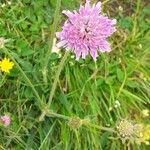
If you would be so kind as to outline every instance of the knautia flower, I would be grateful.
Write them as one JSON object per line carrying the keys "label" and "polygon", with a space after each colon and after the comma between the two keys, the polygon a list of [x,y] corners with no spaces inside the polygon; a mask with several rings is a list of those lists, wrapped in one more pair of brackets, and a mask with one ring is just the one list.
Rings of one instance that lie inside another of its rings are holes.
{"label": "knautia flower", "polygon": [[106,16],[101,13],[101,2],[98,2],[95,6],[95,3],[92,7],[89,0],[87,0],[85,6],[80,6],[80,8],[78,12],[74,10],[75,11],[71,12],[68,10],[64,10],[62,13],[66,15],[68,18],[64,24],[64,25],[61,32],[56,33],[56,35],[60,40],[60,41],[57,45],[58,48],[62,47],[67,49],[65,50],[71,50],[75,53],[77,61],[79,59],[81,55],[84,60],[89,53],[95,61],[98,55],[98,52],[107,52],[111,51],[110,44],[107,40],[107,38],[113,34],[116,30],[115,26],[114,26],[116,23],[116,19],[110,19]]}
{"label": "knautia flower", "polygon": [[130,142],[135,143],[133,142],[137,143],[137,142],[140,138],[140,134],[142,131],[142,126],[139,124],[133,123],[133,122],[126,119],[121,120],[117,125],[117,128],[118,134],[122,141],[124,143],[129,140]]}
{"label": "knautia flower", "polygon": [[148,140],[150,139],[150,127],[149,125],[145,125],[140,123],[134,123],[131,121],[129,121],[125,119],[122,120],[117,124],[116,129],[117,127],[117,132],[119,136],[123,143],[126,143],[124,142],[129,141],[133,143],[140,144],[144,143],[145,144],[149,144]]}
{"label": "knautia flower", "polygon": [[0,117],[0,121],[2,124],[3,125],[6,127],[10,125],[11,120],[9,116],[7,115],[2,116]]}
{"label": "knautia flower", "polygon": [[9,73],[12,68],[13,68],[14,64],[14,63],[9,60],[9,58],[5,58],[1,61],[0,62],[0,69],[2,72]]}

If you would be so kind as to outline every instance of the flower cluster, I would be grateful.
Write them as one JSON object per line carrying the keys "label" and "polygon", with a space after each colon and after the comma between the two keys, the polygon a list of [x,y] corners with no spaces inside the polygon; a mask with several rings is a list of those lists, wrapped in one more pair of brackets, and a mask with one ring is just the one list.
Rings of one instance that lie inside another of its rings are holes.
{"label": "flower cluster", "polygon": [[4,58],[4,59],[0,61],[0,69],[1,71],[6,73],[10,73],[10,71],[13,67],[14,65],[15,64],[8,59],[10,58]]}
{"label": "flower cluster", "polygon": [[145,144],[149,144],[148,140],[150,139],[150,127],[149,125],[139,124],[134,123],[125,119],[122,120],[117,124],[116,129],[117,127],[117,132],[123,143],[124,143],[128,140],[133,143],[139,144],[143,143]]}
{"label": "flower cluster", "polygon": [[101,2],[99,2],[95,5],[91,6],[89,0],[87,0],[85,6],[80,6],[79,12],[75,11],[71,12],[68,10],[63,12],[68,18],[66,22],[65,22],[61,32],[56,33],[56,35],[60,40],[59,44],[58,42],[56,47],[63,47],[70,50],[74,51],[75,55],[76,53],[76,58],[78,61],[81,55],[84,60],[89,53],[95,61],[98,55],[97,52],[108,52],[111,50],[110,45],[107,40],[107,38],[113,34],[116,30],[114,25],[116,24],[116,19],[110,19],[106,16],[102,14],[99,14],[101,10]]}
{"label": "flower cluster", "polygon": [[117,124],[116,129],[117,127],[118,134],[122,140],[123,144],[126,140],[133,140],[135,135],[135,128],[133,124],[129,121],[125,119],[122,120]]}
{"label": "flower cluster", "polygon": [[4,126],[6,127],[10,125],[11,120],[9,116],[7,115],[3,115],[5,116],[0,116],[0,123]]}

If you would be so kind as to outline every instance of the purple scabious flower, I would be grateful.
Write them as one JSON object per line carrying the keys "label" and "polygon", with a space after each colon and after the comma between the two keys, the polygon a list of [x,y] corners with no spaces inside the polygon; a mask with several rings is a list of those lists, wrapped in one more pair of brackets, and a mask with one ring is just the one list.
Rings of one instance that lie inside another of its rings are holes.
{"label": "purple scabious flower", "polygon": [[58,44],[57,42],[57,47],[62,47],[68,49],[66,50],[71,50],[75,53],[76,57],[76,61],[77,59],[78,61],[81,56],[84,60],[89,53],[95,61],[98,55],[98,51],[101,52],[108,52],[111,50],[110,45],[107,40],[107,37],[111,36],[116,30],[115,26],[114,26],[116,23],[116,19],[110,19],[106,16],[101,14],[99,14],[101,10],[101,2],[98,2],[96,5],[90,6],[90,2],[91,1],[87,0],[85,6],[80,6],[79,12],[75,11],[71,12],[68,10],[64,10],[62,13],[66,15],[68,18],[65,22],[61,32],[56,33],[56,35],[60,40]]}
{"label": "purple scabious flower", "polygon": [[3,115],[5,116],[0,116],[0,122],[2,122],[2,124],[6,127],[10,125],[11,120],[9,116],[7,115]]}

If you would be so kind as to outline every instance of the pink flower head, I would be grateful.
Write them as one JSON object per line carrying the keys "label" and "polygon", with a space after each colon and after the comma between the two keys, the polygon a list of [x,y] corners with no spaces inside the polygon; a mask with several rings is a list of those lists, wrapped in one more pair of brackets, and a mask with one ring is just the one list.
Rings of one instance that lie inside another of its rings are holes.
{"label": "pink flower head", "polygon": [[9,125],[11,121],[9,116],[7,115],[2,116],[0,118],[0,122],[2,122],[2,123],[5,127],[9,126]]}
{"label": "pink flower head", "polygon": [[87,0],[85,6],[80,6],[79,12],[75,11],[71,12],[69,10],[67,11],[63,11],[63,15],[64,13],[68,18],[69,19],[65,22],[61,32],[56,33],[56,35],[60,40],[60,41],[57,45],[57,47],[63,47],[67,49],[71,49],[76,54],[76,58],[78,61],[81,55],[83,59],[89,54],[92,56],[95,61],[98,55],[97,52],[108,52],[111,50],[110,45],[107,41],[107,37],[111,36],[116,30],[114,25],[116,24],[116,19],[109,19],[107,16],[99,14],[101,10],[101,2],[99,2],[95,5],[91,6],[89,0]]}

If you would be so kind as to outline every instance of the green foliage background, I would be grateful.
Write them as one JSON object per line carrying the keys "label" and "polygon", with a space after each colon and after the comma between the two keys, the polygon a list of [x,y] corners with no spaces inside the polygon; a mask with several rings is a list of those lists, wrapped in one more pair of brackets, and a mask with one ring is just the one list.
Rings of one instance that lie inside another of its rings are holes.
{"label": "green foliage background", "polygon": [[[0,149],[7,149],[18,150],[25,149],[29,150],[34,149],[49,150],[73,150],[100,150],[118,150],[127,149],[127,144],[123,145],[114,133],[100,130],[101,125],[112,129],[120,118],[126,118],[134,120],[138,122],[149,123],[149,119],[142,118],[141,111],[145,109],[149,109],[150,103],[150,68],[149,64],[150,52],[150,18],[150,8],[147,1],[139,0],[133,0],[121,1],[117,0],[103,1],[103,11],[111,17],[117,18],[117,31],[110,40],[112,44],[112,52],[105,54],[100,54],[97,63],[93,62],[90,57],[85,60],[75,61],[70,52],[60,76],[58,83],[50,108],[45,106],[49,98],[49,94],[53,87],[54,80],[56,79],[56,73],[60,64],[62,57],[55,53],[50,53],[53,39],[55,31],[60,31],[65,18],[61,13],[62,10],[67,9],[72,10],[77,9],[82,2],[78,0],[63,0],[59,9],[59,0],[13,0],[10,6],[6,0],[0,2],[0,4],[5,3],[5,7],[0,7],[0,37],[4,37],[10,41],[5,45],[9,53],[16,61],[21,68],[26,76],[31,82],[31,85],[16,65],[8,76],[0,72],[0,114],[9,113],[12,120],[10,127],[6,128],[0,127]],[[84,119],[88,119],[95,127],[88,125],[80,127],[79,129],[71,130],[66,119],[62,116],[46,116],[43,121],[39,121],[40,114],[48,109],[52,112],[69,117],[75,116]],[[131,144],[131,149],[148,149],[148,146]],[[8,55],[0,50],[0,59]],[[115,101],[119,101],[120,107],[115,107]],[[40,98],[40,101],[35,94],[33,88],[36,90]],[[45,71],[45,59],[48,59],[47,68]],[[62,50],[60,55],[64,55],[65,50]],[[121,11],[119,6],[123,8]]]}

